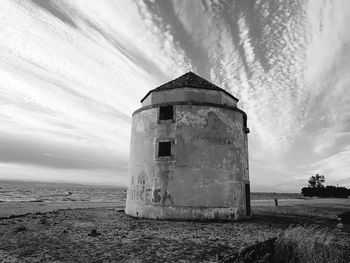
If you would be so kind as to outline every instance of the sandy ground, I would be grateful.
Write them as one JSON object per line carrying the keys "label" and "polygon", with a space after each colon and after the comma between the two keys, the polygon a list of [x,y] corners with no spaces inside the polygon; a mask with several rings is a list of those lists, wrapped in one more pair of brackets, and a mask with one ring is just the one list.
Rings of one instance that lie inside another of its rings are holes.
{"label": "sandy ground", "polygon": [[[102,203],[74,202],[68,206],[72,209],[65,209],[57,210],[68,204],[52,203],[28,203],[24,204],[17,203],[5,204],[0,202],[0,207],[3,215],[26,213],[31,210],[40,212],[0,219],[0,262],[215,262],[224,258],[241,249],[275,236],[292,224],[296,225],[301,224],[322,226],[328,231],[336,235],[339,242],[350,244],[350,230],[337,230],[336,226],[337,222],[336,215],[345,211],[350,211],[350,204],[348,199],[319,199],[301,203],[274,207],[274,204],[257,206],[253,201],[253,208],[254,216],[251,220],[239,222],[211,222],[161,221],[131,218],[124,214],[117,203]],[[99,233],[95,236],[89,235],[94,228]]]}
{"label": "sandy ground", "polygon": [[[209,262],[228,255],[234,251],[274,236],[278,230],[256,221],[252,221],[248,223],[200,222],[160,221],[141,219],[135,219],[127,216],[122,212],[118,212],[113,209],[97,208],[93,209],[79,209],[63,210],[41,214],[34,214],[21,217],[1,220],[0,227],[0,250],[3,254],[2,256],[11,260],[26,260],[32,262],[125,262],[182,262]],[[89,236],[91,229],[95,229],[102,234],[95,237]],[[22,226],[26,228],[22,231],[17,230]]]}
{"label": "sandy ground", "polygon": [[14,215],[18,215],[30,213],[54,211],[60,209],[66,209],[87,208],[93,208],[106,207],[104,208],[112,207],[110,208],[123,207],[125,202],[97,202],[75,201],[65,201],[63,202],[0,202],[0,218],[9,216]]}

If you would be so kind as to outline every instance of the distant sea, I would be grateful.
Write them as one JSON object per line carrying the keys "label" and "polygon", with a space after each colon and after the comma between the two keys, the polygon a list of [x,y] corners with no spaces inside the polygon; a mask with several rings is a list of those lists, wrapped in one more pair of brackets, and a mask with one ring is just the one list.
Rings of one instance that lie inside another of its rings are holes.
{"label": "distant sea", "polygon": [[[126,188],[120,187],[113,187],[97,186],[74,184],[47,183],[12,181],[0,181],[0,202],[53,202],[76,201],[101,202],[125,202],[126,198]],[[303,198],[301,194],[297,193],[273,193],[251,192],[251,200],[268,200],[277,198],[278,199],[296,199]]]}
{"label": "distant sea", "polygon": [[30,182],[10,181],[0,181],[0,202],[51,202],[78,201],[101,202],[108,202],[125,201],[126,197],[126,188],[95,186],[75,184],[47,183]]}

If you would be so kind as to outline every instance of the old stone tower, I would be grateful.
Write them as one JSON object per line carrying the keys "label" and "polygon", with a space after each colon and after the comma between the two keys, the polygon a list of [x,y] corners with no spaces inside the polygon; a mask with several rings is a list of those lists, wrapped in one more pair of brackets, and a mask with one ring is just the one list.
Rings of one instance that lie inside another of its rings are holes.
{"label": "old stone tower", "polygon": [[133,113],[130,154],[129,181],[126,206],[126,214],[137,217],[160,219],[224,219],[237,220],[251,217],[249,174],[248,170],[247,119],[246,113],[237,108],[238,99],[222,89],[193,73],[189,72],[176,79],[148,92],[142,100],[142,107]]}

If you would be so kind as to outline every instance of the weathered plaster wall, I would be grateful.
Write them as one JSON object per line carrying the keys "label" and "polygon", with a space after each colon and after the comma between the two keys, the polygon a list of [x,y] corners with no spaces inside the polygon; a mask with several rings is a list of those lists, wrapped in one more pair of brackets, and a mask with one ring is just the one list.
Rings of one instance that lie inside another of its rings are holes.
{"label": "weathered plaster wall", "polygon": [[152,94],[148,95],[142,102],[142,106],[147,106],[152,104]]}
{"label": "weathered plaster wall", "polygon": [[221,93],[221,104],[222,104],[235,107],[237,106],[237,102],[234,100],[229,96],[222,92]]}
{"label": "weathered plaster wall", "polygon": [[168,103],[180,101],[191,101],[211,103],[222,104],[228,105],[233,107],[237,107],[237,102],[223,92],[215,90],[210,90],[191,88],[174,89],[164,90],[160,92],[154,91],[142,102],[142,106],[147,106],[153,104],[164,103]]}
{"label": "weathered plaster wall", "polygon": [[[240,219],[246,218],[245,203],[244,183],[249,183],[247,143],[247,137],[243,130],[243,113],[230,109],[205,106],[181,105],[175,105],[176,116],[174,123],[157,124],[157,107],[138,112],[133,116],[132,125],[130,165],[130,179],[127,198],[126,213],[135,216],[153,218],[179,218],[183,219],[206,218]],[[172,157],[156,158],[156,145],[159,140],[173,140]]]}

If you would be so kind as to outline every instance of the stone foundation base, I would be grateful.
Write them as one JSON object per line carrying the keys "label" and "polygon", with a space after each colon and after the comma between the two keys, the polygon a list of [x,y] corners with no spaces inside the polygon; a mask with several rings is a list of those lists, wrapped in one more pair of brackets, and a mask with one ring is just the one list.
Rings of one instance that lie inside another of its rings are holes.
{"label": "stone foundation base", "polygon": [[227,207],[219,208],[209,207],[175,206],[155,205],[143,204],[127,201],[125,211],[126,214],[134,217],[154,219],[167,219],[190,220],[229,220],[233,221],[246,219],[251,218],[246,216],[244,208],[234,207]]}

